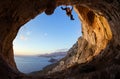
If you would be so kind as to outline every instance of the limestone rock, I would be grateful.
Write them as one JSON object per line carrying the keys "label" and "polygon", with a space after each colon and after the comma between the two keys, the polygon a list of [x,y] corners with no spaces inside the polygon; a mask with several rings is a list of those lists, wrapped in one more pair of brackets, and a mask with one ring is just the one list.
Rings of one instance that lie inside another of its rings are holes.
{"label": "limestone rock", "polygon": [[[51,0],[53,3],[49,2],[50,0],[1,0],[0,3],[0,65],[0,79],[41,79],[80,79],[78,78],[85,79],[119,79],[120,77],[120,47],[120,33],[119,35],[120,27],[120,7],[120,0]],[[13,47],[12,43],[17,34],[20,27],[30,20],[32,19],[39,14],[43,12],[45,12],[49,15],[53,13],[56,7],[60,5],[69,5],[73,5],[75,10],[79,17],[82,23],[82,31],[83,35],[78,40],[76,44],[68,51],[68,55],[60,61],[53,67],[49,70],[50,74],[46,76],[47,75],[39,76],[30,76],[24,75],[18,71],[14,60]],[[51,7],[47,6],[51,5]]]}

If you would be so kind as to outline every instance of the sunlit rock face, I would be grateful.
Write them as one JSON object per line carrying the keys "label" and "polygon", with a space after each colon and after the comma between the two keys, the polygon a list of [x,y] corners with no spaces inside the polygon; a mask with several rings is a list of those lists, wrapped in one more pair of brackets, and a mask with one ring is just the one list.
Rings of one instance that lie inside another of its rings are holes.
{"label": "sunlit rock face", "polygon": [[[107,19],[104,16],[104,14],[101,15],[96,12],[94,12],[94,10],[81,6],[77,5],[76,7],[75,5],[75,9],[82,23],[82,32],[83,36],[79,38],[77,43],[68,51],[68,55],[67,55],[65,60],[61,61],[60,64],[60,66],[58,66],[52,71],[56,71],[63,68],[63,70],[70,67],[75,64],[79,64],[91,61],[96,56],[104,52],[101,51],[104,51],[106,48],[108,44],[112,38],[112,34],[110,26]],[[64,65],[63,63],[64,61]],[[62,62],[62,65],[61,63]]]}
{"label": "sunlit rock face", "polygon": [[[61,79],[67,78],[80,79],[78,78],[85,79],[119,79],[120,77],[120,61],[120,33],[119,35],[120,27],[120,7],[120,1],[118,0],[66,0],[51,0],[53,1],[47,0],[2,0],[4,1],[0,1],[0,31],[0,75],[0,79],[21,79],[26,76],[20,73],[17,69],[16,65],[14,61],[13,47],[12,43],[18,32],[19,28],[27,22],[32,19],[39,14],[45,11],[46,14],[49,15],[53,14],[56,7],[63,4],[63,5],[67,4],[74,5],[74,8],[79,17],[81,22],[82,22],[82,32],[83,34],[68,52],[67,56],[60,61],[55,65],[49,69],[48,68],[49,79],[51,78],[52,79],[56,78]],[[26,79],[37,79],[41,76],[38,77],[36,76],[35,78],[31,77],[23,78]],[[46,78],[48,75],[46,76],[42,76],[42,78],[40,79]]]}

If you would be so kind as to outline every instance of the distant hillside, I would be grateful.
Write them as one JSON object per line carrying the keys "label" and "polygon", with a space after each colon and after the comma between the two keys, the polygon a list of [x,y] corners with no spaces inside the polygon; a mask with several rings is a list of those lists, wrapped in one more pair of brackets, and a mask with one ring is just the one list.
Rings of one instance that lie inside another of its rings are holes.
{"label": "distant hillside", "polygon": [[65,56],[67,54],[67,50],[66,52],[55,52],[48,54],[44,54],[38,56],[40,57],[52,57],[61,56]]}

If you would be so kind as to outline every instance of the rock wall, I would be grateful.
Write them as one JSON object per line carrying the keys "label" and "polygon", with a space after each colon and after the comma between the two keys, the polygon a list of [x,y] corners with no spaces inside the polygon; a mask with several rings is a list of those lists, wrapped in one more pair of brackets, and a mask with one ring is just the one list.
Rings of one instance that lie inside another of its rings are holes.
{"label": "rock wall", "polygon": [[[17,34],[20,27],[33,18],[39,14],[43,12],[44,12],[48,15],[49,15],[53,14],[56,7],[60,5],[73,5],[75,10],[79,17],[82,23],[82,30],[83,36],[79,38],[76,44],[68,51],[68,55],[64,58],[53,68],[49,71],[49,74],[52,75],[52,79],[56,78],[61,79],[68,78],[79,79],[77,78],[86,79],[115,79],[119,79],[120,69],[120,62],[119,64],[120,56],[120,33],[119,35],[120,25],[120,1],[118,0],[23,0],[3,0],[5,1],[0,1],[0,36],[0,64],[1,62],[0,69],[0,74],[1,72],[0,78],[5,79],[18,79],[18,78],[22,79],[23,75],[21,77],[21,74],[17,69],[16,65],[14,61],[13,47],[12,43]],[[27,78],[31,79],[32,77]],[[58,74],[58,72],[60,73],[62,74]],[[10,74],[7,73],[9,72]],[[105,74],[102,73],[107,73]]]}
{"label": "rock wall", "polygon": [[[20,0],[3,0],[3,1],[1,0],[0,3],[0,60],[1,64],[0,66],[0,70],[1,76],[0,74],[0,79],[18,79],[17,75],[18,77],[20,75],[20,71],[18,76],[18,73],[17,74],[16,70],[18,71],[14,60],[13,45],[13,41],[15,38],[18,32],[18,31],[22,25],[23,25],[27,22],[32,19],[40,13],[44,11],[46,8],[47,4],[47,0],[42,1],[34,0],[24,0],[26,1]],[[4,63],[5,63],[6,63],[5,68],[2,67],[4,67]],[[6,61],[3,63],[4,62],[1,61]]]}
{"label": "rock wall", "polygon": [[[115,79],[120,78],[118,75],[120,70],[119,68],[120,63],[118,62],[120,59],[120,42],[119,44],[120,38],[119,31],[120,29],[119,24],[120,24],[119,20],[120,14],[120,9],[118,8],[120,5],[119,1],[118,0],[114,1],[110,0],[111,1],[106,0],[105,1],[97,2],[90,2],[85,5],[86,4],[79,5],[75,5],[75,10],[77,13],[82,23],[82,30],[83,36],[79,38],[77,44],[76,44],[68,51],[68,55],[62,60],[59,62],[57,66],[52,69],[49,73],[54,73],[59,72],[59,75],[60,74],[64,74],[62,78],[66,77],[67,78],[79,79],[77,78],[85,79]],[[60,73],[61,70],[62,73]],[[57,75],[58,77],[58,74]]]}

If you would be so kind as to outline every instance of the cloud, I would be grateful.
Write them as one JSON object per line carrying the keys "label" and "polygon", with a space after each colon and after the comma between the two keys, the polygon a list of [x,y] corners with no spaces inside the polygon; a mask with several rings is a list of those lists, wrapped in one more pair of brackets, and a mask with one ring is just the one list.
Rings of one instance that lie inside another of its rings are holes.
{"label": "cloud", "polygon": [[30,35],[31,33],[32,32],[28,31],[27,30],[26,35]]}
{"label": "cloud", "polygon": [[20,35],[20,40],[26,41],[27,39],[28,41],[28,37],[23,36],[25,35]]}
{"label": "cloud", "polygon": [[66,48],[62,48],[64,49],[58,49],[54,51],[56,52],[65,52],[69,50]]}
{"label": "cloud", "polygon": [[28,40],[29,35],[30,37],[31,31],[24,31],[26,32],[22,32],[19,37],[19,39],[24,41]]}
{"label": "cloud", "polygon": [[44,36],[47,36],[49,34],[45,33],[44,32]]}

